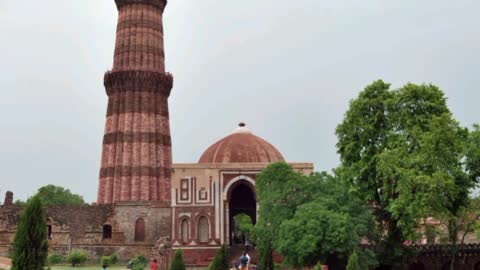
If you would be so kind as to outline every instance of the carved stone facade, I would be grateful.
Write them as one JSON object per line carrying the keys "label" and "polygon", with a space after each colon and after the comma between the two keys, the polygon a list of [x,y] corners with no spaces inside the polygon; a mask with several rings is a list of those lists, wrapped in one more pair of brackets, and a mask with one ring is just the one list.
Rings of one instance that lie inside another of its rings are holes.
{"label": "carved stone facade", "polygon": [[168,99],[173,85],[173,77],[165,71],[165,61],[163,31],[163,12],[166,4],[166,0],[116,0],[119,15],[117,27],[113,69],[105,74],[104,82],[108,98],[107,118],[103,143],[102,155],[97,204],[108,204],[120,202],[143,201],[159,201],[170,204],[170,196],[172,161],[168,103]]}
{"label": "carved stone facade", "polygon": [[[209,264],[222,244],[232,245],[234,236],[232,228],[234,216],[240,213],[244,213],[250,216],[255,223],[257,219],[258,201],[256,196],[255,183],[258,174],[271,163],[265,162],[261,163],[206,163],[174,164],[174,169],[172,191],[172,246],[173,250],[183,249],[188,265],[205,266]],[[313,173],[313,163],[290,163],[294,170],[307,174]],[[208,236],[204,239],[204,229],[206,223]],[[236,194],[240,194],[242,200],[238,201]]]}
{"label": "carved stone facade", "polygon": [[[162,269],[167,269],[174,249],[184,249],[187,264],[195,266],[208,266],[221,245],[233,243],[231,226],[234,215],[244,211],[255,221],[258,206],[255,190],[255,176],[270,163],[285,160],[279,151],[266,141],[252,134],[243,124],[231,135],[208,148],[198,164],[172,164],[168,100],[173,86],[173,76],[165,72],[163,14],[167,0],[115,0],[119,14],[117,26],[113,68],[105,74],[104,80],[108,101],[97,201],[96,205],[52,207],[47,208],[47,226],[51,252],[57,252],[65,255],[76,249],[87,249],[93,259],[116,252],[121,259],[127,259],[139,254],[159,259]],[[22,208],[11,204],[14,199],[9,196],[0,210],[0,255],[9,255],[13,238]],[[314,169],[312,163],[291,163],[296,170],[311,173]],[[246,198],[247,203],[242,204],[241,196]]]}

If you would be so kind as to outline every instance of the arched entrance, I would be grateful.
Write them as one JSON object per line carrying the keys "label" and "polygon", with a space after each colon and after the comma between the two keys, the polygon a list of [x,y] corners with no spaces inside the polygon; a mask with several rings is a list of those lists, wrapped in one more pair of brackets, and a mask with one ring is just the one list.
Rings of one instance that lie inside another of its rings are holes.
{"label": "arched entrance", "polygon": [[254,225],[256,222],[257,203],[253,185],[245,180],[240,180],[230,187],[228,199],[229,198],[228,204],[229,210],[229,241],[231,245],[236,244],[245,244],[243,239],[238,234],[238,227],[235,222],[235,217],[241,214],[247,215],[251,220]]}

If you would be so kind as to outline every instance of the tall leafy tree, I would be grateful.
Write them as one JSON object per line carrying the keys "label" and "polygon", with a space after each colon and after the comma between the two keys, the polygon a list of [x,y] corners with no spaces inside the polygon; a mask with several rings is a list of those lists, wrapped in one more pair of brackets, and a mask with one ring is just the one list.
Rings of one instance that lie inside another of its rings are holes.
{"label": "tall leafy tree", "polygon": [[370,206],[378,224],[378,231],[381,237],[376,244],[382,265],[386,268],[403,263],[409,256],[410,250],[403,244],[407,240],[414,240],[419,236],[418,229],[421,221],[430,215],[441,217],[448,213],[452,213],[467,202],[465,199],[475,183],[465,170],[465,144],[469,131],[459,126],[449,110],[443,93],[437,86],[408,84],[398,90],[390,90],[390,85],[380,80],[366,87],[360,94],[358,98],[352,101],[343,121],[337,128],[336,133],[339,139],[337,146],[341,159],[341,165],[338,172],[350,180],[351,184],[358,190],[363,202]]}
{"label": "tall leafy tree", "polygon": [[[257,192],[259,196],[260,204],[259,220],[254,229],[255,238],[260,255],[260,268],[273,269],[272,253],[274,249],[282,254],[285,264],[292,267],[299,268],[306,266],[313,266],[319,263],[325,263],[329,256],[341,256],[346,257],[357,250],[363,238],[375,238],[375,236],[369,233],[373,223],[370,212],[362,206],[355,190],[350,189],[344,182],[324,172],[308,176],[295,172],[287,163],[276,163],[267,167],[257,178]],[[374,262],[370,253],[359,250],[366,265],[371,266]]]}
{"label": "tall leafy tree", "polygon": [[466,165],[466,170],[469,172],[470,180],[477,183],[480,181],[480,125],[475,124],[472,130],[470,131],[468,141]]}
{"label": "tall leafy tree", "polygon": [[13,244],[12,265],[12,270],[43,270],[47,262],[48,250],[46,215],[42,201],[39,196],[34,196],[27,204],[21,216],[19,225],[18,225]]}
{"label": "tall leafy tree", "polygon": [[286,265],[296,268],[301,268],[305,266],[313,267],[319,263],[325,263],[330,256],[346,257],[355,252],[356,257],[360,254],[366,267],[375,264],[373,253],[359,250],[362,239],[374,239],[375,235],[369,233],[374,225],[370,212],[364,208],[355,193],[351,190],[339,179],[325,173],[305,177],[307,182],[318,189],[313,199],[298,206],[294,216],[281,224],[279,238],[277,242],[277,248],[283,256]]}
{"label": "tall leafy tree", "polygon": [[259,263],[260,269],[269,270],[274,270],[273,253],[279,234],[280,225],[285,220],[291,218],[295,214],[296,208],[304,199],[306,195],[304,191],[299,189],[299,183],[303,179],[300,174],[294,171],[291,166],[283,162],[270,164],[267,168],[258,175],[256,183],[256,188],[259,199],[259,219],[254,228],[255,243],[260,254]]}
{"label": "tall leafy tree", "polygon": [[445,219],[447,227],[449,228],[448,232],[447,242],[452,245],[449,252],[452,258],[450,262],[450,269],[453,270],[457,261],[459,250],[460,245],[464,245],[467,235],[473,233],[478,233],[480,228],[480,198],[469,198],[468,204],[463,206],[456,211],[454,216],[453,213],[449,213],[448,217],[449,218]]}
{"label": "tall leafy tree", "polygon": [[451,252],[452,259],[450,269],[454,269],[459,250],[459,245],[464,244],[466,236],[474,231],[478,231],[480,215],[480,198],[471,198],[469,195],[471,187],[479,182],[480,174],[480,129],[478,125],[474,125],[472,130],[468,134],[465,146],[465,156],[462,160],[464,164],[458,170],[455,175],[458,191],[457,195],[449,198],[450,202],[447,208],[448,212],[445,219],[448,230],[448,242],[452,245]]}

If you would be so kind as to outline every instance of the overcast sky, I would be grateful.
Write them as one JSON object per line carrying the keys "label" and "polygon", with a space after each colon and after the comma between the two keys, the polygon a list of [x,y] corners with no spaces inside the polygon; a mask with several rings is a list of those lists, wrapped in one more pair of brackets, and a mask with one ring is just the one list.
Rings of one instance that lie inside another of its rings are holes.
{"label": "overcast sky", "polygon": [[[166,67],[176,78],[170,102],[174,162],[196,162],[207,147],[233,130],[243,120],[253,132],[274,144],[290,162],[313,161],[317,170],[330,170],[337,165],[335,128],[341,121],[350,101],[368,84],[377,79],[383,79],[397,88],[408,82],[437,84],[445,91],[454,116],[466,127],[480,121],[480,20],[478,16],[480,0],[408,0],[396,1],[374,0],[345,0],[337,1],[315,0],[170,0],[164,16]],[[12,190],[17,198],[25,199],[42,186],[50,183],[63,186],[84,196],[88,202],[96,201],[97,188],[107,99],[103,85],[103,73],[112,67],[117,12],[113,0],[0,0],[0,198],[2,202],[6,190]]]}

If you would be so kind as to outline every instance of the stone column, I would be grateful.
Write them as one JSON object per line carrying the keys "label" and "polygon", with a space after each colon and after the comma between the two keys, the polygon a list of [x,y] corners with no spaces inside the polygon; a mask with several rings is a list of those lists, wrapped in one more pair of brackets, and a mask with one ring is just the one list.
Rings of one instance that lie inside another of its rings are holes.
{"label": "stone column", "polygon": [[168,102],[169,97],[173,84],[173,77],[165,71],[165,64],[163,34],[163,13],[167,0],[115,0],[119,13],[116,36],[116,40],[113,69],[105,74],[104,83],[108,97],[107,117],[103,144],[98,196],[97,203],[102,204],[107,204],[125,201],[160,201],[170,205],[171,197],[170,188],[172,165]]}
{"label": "stone column", "polygon": [[13,192],[9,191],[7,191],[5,195],[4,201],[4,205],[7,206],[9,206],[13,205]]}

